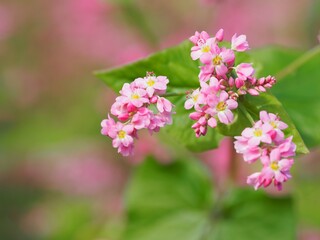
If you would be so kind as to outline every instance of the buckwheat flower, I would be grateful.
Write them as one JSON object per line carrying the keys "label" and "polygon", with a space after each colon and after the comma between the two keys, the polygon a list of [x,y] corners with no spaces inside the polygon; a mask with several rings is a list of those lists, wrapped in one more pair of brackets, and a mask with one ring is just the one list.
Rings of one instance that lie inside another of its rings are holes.
{"label": "buckwheat flower", "polygon": [[160,120],[163,123],[158,126],[164,127],[166,125],[171,125],[172,123],[172,112],[171,112],[163,111],[165,112],[161,112],[157,114],[157,116]]}
{"label": "buckwheat flower", "polygon": [[261,142],[271,144],[272,140],[270,135],[269,133],[273,128],[270,124],[266,123],[267,124],[262,124],[262,122],[257,122],[253,128],[247,128],[243,130],[242,135],[244,137],[248,139],[248,144],[251,146],[258,146]]}
{"label": "buckwheat flower", "polygon": [[217,76],[225,76],[228,71],[228,67],[229,65],[233,65],[235,58],[234,52],[232,50],[224,48],[219,48],[219,46],[215,44],[211,46],[211,48],[210,52],[202,54],[200,58],[200,61],[204,64],[210,66],[214,71]]}
{"label": "buckwheat flower", "polygon": [[[134,129],[133,125],[130,124],[126,125],[119,122],[118,121],[115,127],[116,129],[116,136],[114,136],[112,144],[113,144],[113,147],[117,148],[122,145],[126,147],[129,147],[132,143],[133,145],[133,137],[130,135],[133,133]],[[112,137],[111,135],[110,137]]]}
{"label": "buckwheat flower", "polygon": [[118,153],[119,153],[124,156],[126,157],[129,156],[133,155],[134,147],[134,146],[135,145],[131,144],[128,146],[120,145],[118,149]]}
{"label": "buckwheat flower", "polygon": [[131,108],[128,108],[128,104],[123,102],[124,98],[122,97],[118,97],[117,96],[116,101],[111,107],[111,114],[115,116],[117,116],[120,121],[126,121],[129,119],[130,115],[130,114],[129,110],[133,111],[135,109]]}
{"label": "buckwheat flower", "polygon": [[158,77],[150,75],[150,76],[145,77],[143,78],[139,78],[135,80],[136,85],[141,88],[145,89],[147,93],[150,98],[154,95],[155,91],[158,94],[160,94],[164,92],[166,90],[168,82],[169,82],[167,78],[162,76],[158,76]]}
{"label": "buckwheat flower", "polygon": [[200,66],[200,72],[198,76],[200,81],[201,82],[205,82],[209,80],[212,76],[214,72],[214,68],[215,69],[213,65],[203,65],[205,66]]}
{"label": "buckwheat flower", "polygon": [[237,136],[235,137],[236,141],[234,142],[234,146],[237,153],[242,154],[243,154],[243,158],[245,162],[252,163],[256,161],[264,154],[266,154],[266,152],[264,150],[257,146],[250,146],[248,143],[248,139],[244,137],[240,136]]}
{"label": "buckwheat flower", "polygon": [[272,113],[268,113],[265,111],[261,111],[260,114],[260,118],[263,123],[267,123],[271,125],[273,128],[273,133],[275,134],[271,134],[272,138],[279,141],[283,140],[284,136],[284,133],[280,130],[283,130],[287,128],[288,126],[286,123],[282,122],[278,116]]}
{"label": "buckwheat flower", "polygon": [[191,57],[193,60],[197,60],[197,59],[201,58],[201,56],[205,54],[210,52],[211,50],[212,45],[215,43],[215,39],[213,38],[209,38],[201,45],[193,46],[191,49]]}
{"label": "buckwheat flower", "polygon": [[267,187],[273,181],[274,181],[274,185],[280,190],[282,189],[282,183],[287,181],[291,177],[290,173],[290,169],[292,166],[294,162],[294,160],[290,158],[291,159],[285,159],[281,157],[281,154],[278,148],[276,148],[271,151],[270,156],[266,155],[261,157],[261,160],[264,166],[264,168],[262,169],[259,181],[263,184],[264,187]]}
{"label": "buckwheat flower", "polygon": [[202,54],[210,52],[212,43],[216,42],[215,41],[215,39],[210,37],[208,33],[204,31],[200,32],[202,33],[196,32],[195,31],[195,35],[189,38],[189,40],[196,45],[191,48],[191,58],[194,60],[196,60],[200,58]]}
{"label": "buckwheat flower", "polygon": [[279,144],[278,148],[282,157],[291,157],[297,155],[295,154],[296,150],[296,144],[294,144],[292,140],[294,138],[291,136],[287,138],[280,143]]}
{"label": "buckwheat flower", "polygon": [[170,101],[163,97],[158,97],[157,104],[157,108],[160,113],[167,112],[171,112],[172,110],[172,103]]}
{"label": "buckwheat flower", "polygon": [[234,34],[231,41],[231,49],[236,51],[241,52],[248,50],[249,48],[248,42],[246,40],[246,35],[243,35],[237,36],[237,34]]}
{"label": "buckwheat flower", "polygon": [[101,123],[101,128],[102,126],[101,133],[103,135],[105,135],[110,137],[113,138],[116,136],[116,124],[114,120],[114,119],[111,118],[109,114],[108,117],[108,119],[104,119]]}
{"label": "buckwheat flower", "polygon": [[131,122],[135,129],[140,130],[138,129],[148,128],[148,127],[150,124],[151,119],[153,114],[152,113],[148,108],[144,107],[142,108],[140,108],[133,116]]}
{"label": "buckwheat flower", "polygon": [[185,109],[190,109],[196,105],[196,106],[199,105],[199,101],[201,98],[201,94],[199,89],[195,89],[197,90],[194,90],[190,96],[188,96],[188,98],[184,105]]}
{"label": "buckwheat flower", "polygon": [[119,92],[122,94],[122,98],[120,97],[123,103],[128,103],[138,108],[142,106],[144,103],[148,103],[149,101],[148,97],[147,99],[147,94],[146,90],[140,88],[136,88],[127,83],[125,83],[121,91]]}
{"label": "buckwheat flower", "polygon": [[251,63],[243,63],[239,64],[239,65],[235,67],[235,70],[238,76],[238,78],[245,80],[249,77],[251,77],[252,76],[254,72],[254,68],[253,68]]}
{"label": "buckwheat flower", "polygon": [[232,110],[238,107],[238,102],[232,99],[229,99],[229,96],[227,92],[223,91],[221,91],[219,95],[218,103],[216,104],[215,109],[215,110],[220,121],[221,122],[225,124],[229,124],[233,121],[234,117],[234,116],[231,110]]}
{"label": "buckwheat flower", "polygon": [[202,46],[206,41],[206,40],[210,38],[209,34],[207,32],[203,31],[200,34],[197,30],[194,35],[189,38],[189,39],[194,45],[198,46]]}

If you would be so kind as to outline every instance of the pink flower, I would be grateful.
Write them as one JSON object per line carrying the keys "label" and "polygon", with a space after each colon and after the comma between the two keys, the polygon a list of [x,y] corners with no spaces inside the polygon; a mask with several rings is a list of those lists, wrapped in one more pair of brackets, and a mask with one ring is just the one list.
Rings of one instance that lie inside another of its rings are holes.
{"label": "pink flower", "polygon": [[200,34],[197,30],[195,33],[196,34],[192,36],[188,39],[195,45],[198,46],[202,46],[206,41],[206,40],[210,38],[209,34],[207,32],[203,31]]}
{"label": "pink flower", "polygon": [[234,34],[231,41],[231,49],[236,51],[241,52],[248,50],[249,48],[248,42],[246,40],[246,35],[241,35],[237,37],[237,34]]}
{"label": "pink flower", "polygon": [[163,97],[159,97],[157,103],[157,108],[160,113],[167,112],[171,112],[172,110],[172,103],[170,101]]}
{"label": "pink flower", "polygon": [[166,90],[169,79],[168,81],[167,77],[161,76],[155,77],[157,76],[146,76],[148,77],[140,78],[136,79],[135,82],[138,87],[145,89],[149,97],[151,98],[155,92],[158,94],[162,94]]}
{"label": "pink flower", "polygon": [[257,122],[253,128],[247,128],[242,132],[242,136],[248,139],[248,144],[251,146],[258,146],[261,142],[271,144],[272,140],[270,134],[268,133],[272,130],[272,126],[269,124],[262,124],[262,122]]}
{"label": "pink flower", "polygon": [[262,162],[264,166],[260,174],[256,173],[248,177],[247,182],[248,184],[253,185],[255,189],[256,189],[262,186],[265,187],[269,186],[273,182],[276,187],[280,190],[282,189],[282,183],[287,181],[291,177],[290,172],[290,168],[292,167],[294,160],[292,159],[282,159],[279,149],[275,149],[270,152],[270,157],[267,155],[261,157]]}
{"label": "pink flower", "polygon": [[214,38],[210,38],[205,41],[205,42],[200,45],[193,46],[191,49],[191,57],[193,60],[197,60],[197,59],[201,58],[201,56],[211,51],[212,44],[216,43]]}
{"label": "pink flower", "polygon": [[127,83],[126,82],[123,86],[122,90],[119,92],[123,95],[122,96],[118,98],[124,103],[128,103],[131,104],[136,107],[141,107],[144,103],[148,103],[149,101],[147,97],[147,93],[144,89],[138,88],[136,88],[131,85]]}
{"label": "pink flower", "polygon": [[233,51],[229,49],[223,48],[219,48],[218,44],[212,44],[210,52],[202,54],[200,58],[200,61],[206,65],[207,65],[214,69],[216,75],[219,76],[225,76],[228,71],[228,66],[233,64],[235,59],[235,56]]}
{"label": "pink flower", "polygon": [[150,124],[151,119],[153,114],[152,113],[148,108],[144,107],[142,108],[140,108],[133,116],[131,122],[133,125],[135,129],[139,129],[148,128],[148,127]]}
{"label": "pink flower", "polygon": [[273,134],[271,134],[272,138],[276,140],[280,140],[280,141],[284,138],[284,134],[281,130],[287,129],[288,125],[281,121],[280,122],[280,118],[276,115],[272,113],[268,113],[265,111],[261,111],[260,114],[260,118],[263,123],[267,123],[271,125],[273,128]]}
{"label": "pink flower", "polygon": [[114,138],[116,134],[116,124],[114,120],[115,119],[112,119],[108,114],[108,119],[104,119],[101,123],[101,128],[102,126],[101,133],[102,135],[111,136],[109,137]]}
{"label": "pink flower", "polygon": [[240,64],[236,67],[235,68],[237,74],[239,78],[244,80],[247,79],[247,78],[252,76],[254,72],[254,67],[253,69],[252,64],[248,63],[242,63]]}
{"label": "pink flower", "polygon": [[230,111],[236,108],[237,108],[238,104],[235,100],[231,99],[229,99],[229,96],[227,92],[223,91],[221,91],[219,95],[218,102],[215,107],[215,110],[220,121],[221,122],[225,124],[230,124],[233,120],[234,117],[232,111]]}
{"label": "pink flower", "polygon": [[133,155],[134,153],[134,146],[135,145],[131,144],[128,146],[120,145],[118,149],[118,153],[119,153],[126,157],[129,156]]}
{"label": "pink flower", "polygon": [[185,110],[186,109],[190,109],[195,106],[199,105],[199,99],[201,99],[201,94],[199,89],[196,89],[196,90],[192,92],[192,93],[187,100],[184,105]]}
{"label": "pink flower", "polygon": [[[122,145],[126,147],[129,147],[132,143],[133,145],[133,137],[130,135],[133,133],[134,129],[133,125],[125,125],[119,122],[118,121],[115,127],[116,129],[116,134],[113,138],[113,147],[117,148]],[[110,137],[112,137],[111,135]]]}
{"label": "pink flower", "polygon": [[250,146],[248,143],[248,139],[244,137],[240,136],[237,136],[235,137],[236,141],[234,142],[234,146],[237,153],[243,154],[244,161],[250,163],[252,163],[256,161],[263,155],[264,151],[260,147],[256,146]]}
{"label": "pink flower", "polygon": [[200,72],[198,76],[201,83],[202,80],[204,82],[209,80],[212,76],[214,72],[214,66],[212,65],[205,65],[200,67]]}
{"label": "pink flower", "polygon": [[296,148],[296,143],[295,145],[292,141],[293,137],[291,136],[290,136],[279,144],[278,148],[280,152],[282,157],[290,157],[295,156]]}
{"label": "pink flower", "polygon": [[[124,100],[123,97],[118,97],[117,99],[116,97],[116,101],[111,107],[111,114],[118,117],[119,120],[123,121],[127,121],[129,118],[130,114],[128,110],[128,104],[124,103],[123,100]],[[133,109],[134,108],[130,108],[131,112]]]}

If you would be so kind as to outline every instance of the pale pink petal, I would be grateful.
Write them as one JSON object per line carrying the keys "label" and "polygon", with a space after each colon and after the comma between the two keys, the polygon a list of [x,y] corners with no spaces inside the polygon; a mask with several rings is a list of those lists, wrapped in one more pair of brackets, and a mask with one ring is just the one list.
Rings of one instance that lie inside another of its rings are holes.
{"label": "pale pink petal", "polygon": [[252,128],[245,128],[242,133],[242,137],[243,136],[247,138],[251,138],[253,135],[254,129]]}
{"label": "pale pink petal", "polygon": [[232,110],[232,109],[236,109],[238,106],[238,105],[237,101],[236,101],[232,99],[229,99],[226,101],[228,108]]}
{"label": "pale pink petal", "polygon": [[224,75],[228,72],[228,68],[224,65],[223,64],[221,65],[215,66],[215,68],[217,75],[222,76],[226,76]]}
{"label": "pale pink petal", "polygon": [[217,126],[217,122],[215,118],[210,118],[208,121],[208,125],[213,128],[215,128]]}
{"label": "pale pink petal", "polygon": [[186,109],[190,109],[194,106],[194,102],[193,99],[189,98],[191,99],[189,99],[185,102],[184,107]]}
{"label": "pale pink petal", "polygon": [[221,122],[225,124],[228,124],[229,122],[228,118],[225,113],[226,112],[218,112],[218,114],[217,114],[220,121]]}

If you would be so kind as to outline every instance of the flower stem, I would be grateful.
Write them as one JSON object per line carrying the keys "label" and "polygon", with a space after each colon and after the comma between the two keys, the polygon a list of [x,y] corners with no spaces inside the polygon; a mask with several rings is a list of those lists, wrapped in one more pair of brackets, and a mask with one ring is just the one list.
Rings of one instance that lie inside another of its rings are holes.
{"label": "flower stem", "polygon": [[160,96],[165,97],[181,96],[186,95],[186,92],[177,93],[173,92],[169,93],[171,92],[167,93],[166,93]]}
{"label": "flower stem", "polygon": [[308,51],[300,57],[298,58],[276,74],[276,79],[278,80],[282,79],[290,74],[294,72],[306,62],[308,61],[318,54],[320,54],[320,45],[318,45]]}
{"label": "flower stem", "polygon": [[255,121],[254,120],[245,107],[246,106],[243,106],[240,102],[238,106],[240,110],[246,117],[250,122],[253,126],[255,123]]}

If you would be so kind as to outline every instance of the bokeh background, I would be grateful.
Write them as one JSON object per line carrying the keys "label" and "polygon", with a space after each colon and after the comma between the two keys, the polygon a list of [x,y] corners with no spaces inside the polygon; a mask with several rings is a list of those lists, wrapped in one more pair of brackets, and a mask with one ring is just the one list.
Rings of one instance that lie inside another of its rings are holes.
{"label": "bokeh background", "polygon": [[[125,159],[119,156],[106,138],[100,135],[100,122],[106,115],[116,95],[92,74],[94,70],[113,67],[144,57],[151,53],[182,42],[196,31],[206,30],[212,34],[223,27],[227,39],[235,33],[247,35],[251,48],[274,44],[306,50],[319,43],[317,37],[320,27],[320,0],[273,0],[265,1],[243,0],[178,0],[172,1],[124,0],[120,1],[84,0],[58,0],[54,1],[32,0],[1,0],[0,5],[0,239],[14,240],[19,239],[93,239],[118,240],[124,224],[124,218],[122,197],[133,166],[140,163],[146,154],[153,153],[164,162],[170,160],[170,152],[154,138],[142,136],[136,148],[136,154],[133,158]],[[320,197],[320,173],[319,150],[313,149],[311,154],[297,161],[293,191],[297,198],[296,206],[299,223],[299,239],[320,240],[320,207],[317,203]],[[230,157],[228,150],[231,142],[225,139],[220,150],[200,155],[213,173],[213,181],[222,182]],[[240,173],[239,184],[244,183]]]}

